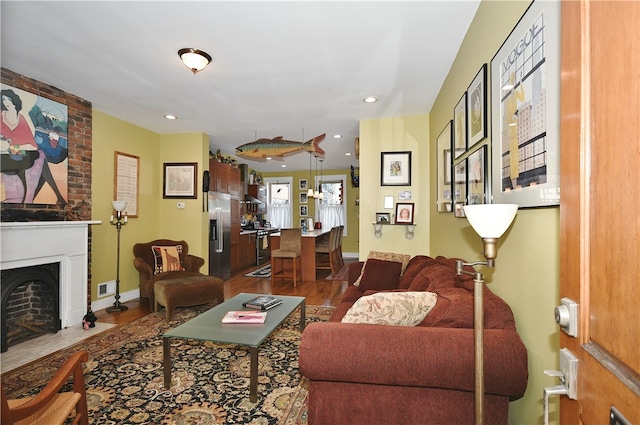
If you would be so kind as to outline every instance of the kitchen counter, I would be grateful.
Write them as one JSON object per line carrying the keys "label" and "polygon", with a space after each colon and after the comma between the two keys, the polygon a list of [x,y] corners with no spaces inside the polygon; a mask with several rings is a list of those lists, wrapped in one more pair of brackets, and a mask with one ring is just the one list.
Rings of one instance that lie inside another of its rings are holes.
{"label": "kitchen counter", "polygon": [[240,235],[257,233],[259,231],[267,231],[271,234],[274,234],[274,232],[278,232],[278,235],[280,229],[272,227],[265,227],[263,228],[256,228],[251,230],[247,230],[241,229],[240,234]]}
{"label": "kitchen counter", "polygon": [[[315,229],[302,233],[301,244],[301,272],[303,281],[316,281],[316,240],[321,237],[330,233],[330,229]],[[280,247],[280,231],[276,233],[272,233],[270,246],[272,251]]]}

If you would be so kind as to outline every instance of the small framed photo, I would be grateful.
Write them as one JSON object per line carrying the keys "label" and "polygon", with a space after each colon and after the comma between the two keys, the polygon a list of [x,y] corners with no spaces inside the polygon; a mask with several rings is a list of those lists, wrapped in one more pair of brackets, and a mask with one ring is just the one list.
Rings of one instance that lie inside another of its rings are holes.
{"label": "small framed photo", "polygon": [[414,203],[396,203],[396,224],[413,224],[414,216]]}
{"label": "small framed photo", "polygon": [[394,200],[393,196],[385,196],[384,199],[384,208],[387,209],[393,209],[394,204]]}
{"label": "small framed photo", "polygon": [[411,186],[411,151],[404,151],[402,152],[381,152],[381,186]]}
{"label": "small framed photo", "polygon": [[299,189],[301,190],[305,190],[305,192],[308,188],[308,180],[306,179],[299,179]]}
{"label": "small framed photo", "polygon": [[189,163],[163,163],[163,198],[182,198],[197,199],[197,162],[191,162]]}
{"label": "small framed photo", "polygon": [[307,216],[308,214],[308,206],[306,205],[302,205],[298,208],[300,208],[300,216]]}
{"label": "small framed photo", "polygon": [[300,192],[299,196],[299,200],[300,204],[307,204],[308,202],[308,196],[307,192]]}
{"label": "small framed photo", "polygon": [[487,129],[486,106],[487,101],[486,86],[487,65],[485,63],[479,71],[470,85],[467,91],[467,113],[468,147],[470,148],[487,136]]}
{"label": "small framed photo", "polygon": [[300,227],[303,228],[305,225],[306,227],[307,221],[308,223],[308,218],[304,217],[305,218],[300,218],[299,223],[300,223]]}
{"label": "small framed photo", "polygon": [[390,224],[390,213],[386,212],[377,212],[376,215],[376,223],[383,224]]}
{"label": "small framed photo", "polygon": [[398,199],[402,201],[406,201],[411,200],[412,196],[412,192],[410,191],[400,191],[398,194]]}
{"label": "small framed photo", "polygon": [[467,159],[465,158],[454,165],[454,172],[455,180],[454,184],[455,192],[455,196],[453,200],[454,204],[453,210],[455,217],[465,217],[463,207],[467,202]]}
{"label": "small framed photo", "polygon": [[465,92],[454,108],[454,118],[453,123],[454,127],[453,132],[453,148],[455,153],[454,160],[465,152],[467,148],[467,92]]}

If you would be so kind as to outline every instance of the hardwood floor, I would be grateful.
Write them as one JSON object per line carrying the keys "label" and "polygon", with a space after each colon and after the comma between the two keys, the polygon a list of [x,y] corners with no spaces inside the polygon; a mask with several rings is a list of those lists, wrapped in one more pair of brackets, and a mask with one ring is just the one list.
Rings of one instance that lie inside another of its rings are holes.
{"label": "hardwood floor", "polygon": [[[244,277],[245,274],[256,269],[256,266],[252,266],[232,276],[225,284],[224,291],[226,300],[240,293],[253,293],[279,295],[292,295],[306,297],[306,305],[333,306],[338,306],[348,282],[325,280],[330,273],[328,270],[318,270],[315,282],[300,282],[295,289],[290,281],[276,281],[272,288],[271,278]],[[97,311],[96,315],[99,322],[118,324],[124,324],[150,313],[147,301],[138,299],[124,303],[129,309],[123,312],[109,313],[104,310]],[[345,265],[356,260],[345,258]]]}

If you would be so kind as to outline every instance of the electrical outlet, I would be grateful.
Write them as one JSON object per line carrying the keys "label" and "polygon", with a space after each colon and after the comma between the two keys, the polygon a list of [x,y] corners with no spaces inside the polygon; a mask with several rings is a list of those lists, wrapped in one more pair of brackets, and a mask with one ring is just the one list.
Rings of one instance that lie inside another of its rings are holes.
{"label": "electrical outlet", "polygon": [[578,364],[578,360],[570,350],[566,348],[562,348],[559,353],[560,367],[564,380],[563,383],[567,390],[567,396],[571,399],[577,400],[577,384]]}

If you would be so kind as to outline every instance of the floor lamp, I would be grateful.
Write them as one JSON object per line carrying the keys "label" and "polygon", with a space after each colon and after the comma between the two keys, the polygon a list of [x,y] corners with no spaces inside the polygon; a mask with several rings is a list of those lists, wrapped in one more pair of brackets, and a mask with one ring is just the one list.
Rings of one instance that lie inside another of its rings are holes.
{"label": "floor lamp", "polygon": [[126,225],[128,216],[122,211],[126,208],[127,202],[125,201],[119,201],[112,201],[112,206],[116,213],[115,218],[112,214],[110,218],[110,223],[116,227],[117,233],[117,263],[116,286],[115,301],[113,305],[105,310],[110,313],[124,311],[129,308],[120,302],[120,287],[119,289],[120,281],[120,232],[123,225]]}
{"label": "floor lamp", "polygon": [[484,275],[480,272],[472,272],[464,270],[464,266],[484,266],[493,268],[495,259],[497,255],[497,241],[510,226],[517,212],[518,204],[482,204],[464,206],[464,213],[473,228],[483,241],[483,254],[487,261],[467,263],[460,260],[456,262],[457,275],[465,274],[474,276],[474,323],[475,377],[475,425],[484,424],[484,349],[483,345],[484,317],[483,295],[484,285]]}

